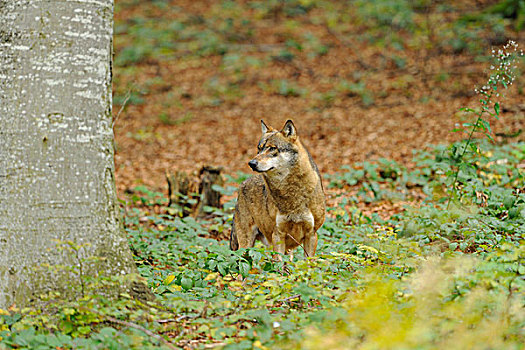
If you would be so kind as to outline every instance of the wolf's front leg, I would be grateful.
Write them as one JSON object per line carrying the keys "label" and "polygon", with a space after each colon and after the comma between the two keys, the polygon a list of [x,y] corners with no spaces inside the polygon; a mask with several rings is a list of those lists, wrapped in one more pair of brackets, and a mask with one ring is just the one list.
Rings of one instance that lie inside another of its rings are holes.
{"label": "wolf's front leg", "polygon": [[[273,250],[281,254],[285,254],[285,234],[282,233],[276,228],[272,234],[272,240]],[[278,261],[282,261],[282,256],[280,255],[276,255]]]}
{"label": "wolf's front leg", "polygon": [[305,256],[308,257],[313,257],[315,254],[318,241],[318,237],[316,232],[314,231],[313,231],[306,235],[306,236],[304,240],[304,244]]}

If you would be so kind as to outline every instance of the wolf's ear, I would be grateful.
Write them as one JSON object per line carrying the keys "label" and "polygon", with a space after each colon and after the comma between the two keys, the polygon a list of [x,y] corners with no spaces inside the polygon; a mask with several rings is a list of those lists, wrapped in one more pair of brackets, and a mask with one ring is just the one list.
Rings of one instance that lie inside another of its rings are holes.
{"label": "wolf's ear", "polygon": [[293,120],[287,120],[282,130],[281,131],[282,134],[287,137],[294,138],[296,137],[296,129],[292,121]]}
{"label": "wolf's ear", "polygon": [[263,133],[263,135],[268,132],[269,128],[264,122],[261,118],[262,135]]}

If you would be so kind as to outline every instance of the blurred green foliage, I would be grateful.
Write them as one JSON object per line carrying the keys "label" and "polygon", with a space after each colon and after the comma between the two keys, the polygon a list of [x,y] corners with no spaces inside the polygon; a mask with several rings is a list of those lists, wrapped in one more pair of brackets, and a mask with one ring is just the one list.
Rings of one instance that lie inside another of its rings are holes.
{"label": "blurred green foliage", "polygon": [[[523,20],[523,1],[506,0],[495,6],[469,12],[459,3],[449,2],[390,0],[377,0],[342,2],[333,2],[325,0],[281,0],[241,2],[228,0],[215,2],[200,12],[188,12],[170,1],[155,1],[147,3],[131,0],[122,0],[116,2],[116,12],[125,11],[131,15],[122,19],[118,15],[115,27],[115,41],[116,53],[114,61],[117,68],[115,104],[121,105],[130,84],[120,83],[124,70],[135,66],[138,74],[142,71],[141,65],[149,66],[171,61],[182,62],[209,57],[222,57],[220,76],[211,78],[220,81],[219,87],[205,90],[194,102],[198,106],[213,106],[237,101],[243,97],[242,91],[249,85],[264,88],[269,82],[254,72],[272,63],[285,64],[300,72],[302,65],[297,62],[315,60],[330,54],[331,47],[345,45],[350,46],[353,41],[364,41],[385,57],[383,69],[387,65],[401,71],[406,69],[411,55],[426,50],[436,54],[453,54],[464,53],[482,56],[488,48],[506,42],[512,19],[519,28]],[[366,84],[363,78],[350,81],[350,91],[360,96],[362,105],[366,107],[374,105],[376,97],[358,84]],[[295,81],[284,83],[285,79],[296,80],[299,73],[290,77],[273,77],[281,80],[283,86],[275,88],[281,96],[306,96],[293,89],[288,89]],[[129,103],[140,104],[144,99],[134,90],[143,91],[142,86],[134,86],[132,98]],[[334,77],[333,86],[349,84],[347,76]],[[403,94],[410,97],[409,89],[404,89]],[[328,91],[311,91],[322,95]],[[374,69],[365,65],[365,71]]]}

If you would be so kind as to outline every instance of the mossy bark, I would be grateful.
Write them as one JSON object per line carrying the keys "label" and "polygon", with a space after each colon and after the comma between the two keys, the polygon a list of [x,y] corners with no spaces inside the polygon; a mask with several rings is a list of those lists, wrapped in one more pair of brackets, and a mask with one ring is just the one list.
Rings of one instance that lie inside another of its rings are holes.
{"label": "mossy bark", "polygon": [[128,274],[137,272],[120,225],[114,180],[114,159],[111,102],[113,0],[40,1],[20,0],[0,0],[0,309],[13,304],[26,305],[43,293],[49,290],[76,294],[80,292],[76,286],[87,276]]}

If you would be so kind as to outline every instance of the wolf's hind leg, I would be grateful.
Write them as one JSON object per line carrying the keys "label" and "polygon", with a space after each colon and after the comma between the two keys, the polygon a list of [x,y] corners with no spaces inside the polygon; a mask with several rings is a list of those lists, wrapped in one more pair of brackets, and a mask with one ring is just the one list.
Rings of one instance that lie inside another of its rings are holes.
{"label": "wolf's hind leg", "polygon": [[230,249],[233,251],[235,251],[239,249],[239,244],[236,233],[235,232],[235,216],[234,216],[231,229],[230,238]]}
{"label": "wolf's hind leg", "polygon": [[235,209],[233,226],[235,231],[234,232],[236,237],[237,243],[237,248],[248,248],[253,247],[255,242],[254,223],[252,217],[245,211],[243,212],[241,208],[237,205]]}

